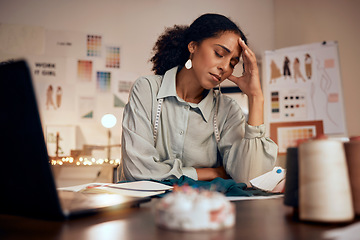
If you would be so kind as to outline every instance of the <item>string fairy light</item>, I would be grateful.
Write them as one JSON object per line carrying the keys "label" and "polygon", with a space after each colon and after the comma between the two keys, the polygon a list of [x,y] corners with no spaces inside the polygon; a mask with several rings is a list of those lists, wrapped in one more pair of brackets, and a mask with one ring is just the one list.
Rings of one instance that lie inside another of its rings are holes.
{"label": "string fairy light", "polygon": [[50,159],[50,164],[54,166],[55,165],[74,165],[78,166],[82,165],[82,166],[101,165],[119,165],[120,163],[120,159],[110,159],[110,160],[106,158],[107,159],[98,158],[100,159],[92,158],[86,158],[81,157],[76,160],[72,157],[65,157],[61,158]]}

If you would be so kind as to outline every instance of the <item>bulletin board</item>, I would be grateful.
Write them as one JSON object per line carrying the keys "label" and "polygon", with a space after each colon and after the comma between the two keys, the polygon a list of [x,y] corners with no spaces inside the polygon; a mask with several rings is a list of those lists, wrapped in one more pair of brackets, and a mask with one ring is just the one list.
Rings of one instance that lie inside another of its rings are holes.
{"label": "bulletin board", "polygon": [[[0,23],[0,63],[14,61],[20,59],[26,59],[31,73],[39,109],[49,152],[53,156],[55,152],[55,146],[56,134],[59,133],[61,151],[58,156],[69,156],[70,149],[81,148],[83,144],[105,144],[107,141],[105,129],[100,122],[102,115],[112,113],[120,120],[124,107],[127,102],[131,87],[140,74],[136,72],[127,72],[122,69],[122,60],[121,56],[122,48],[120,42],[109,42],[107,36],[99,33],[47,29],[43,27]],[[121,120],[113,129],[115,142],[120,140],[121,126]]]}
{"label": "bulletin board", "polygon": [[265,51],[263,59],[263,66],[264,72],[262,84],[264,89],[265,101],[265,111],[266,121],[269,126],[276,124],[277,128],[283,124],[295,122],[301,124],[311,121],[322,121],[323,133],[330,136],[347,136],[345,117],[338,49],[338,43],[333,41],[322,42],[285,48],[272,51]]}

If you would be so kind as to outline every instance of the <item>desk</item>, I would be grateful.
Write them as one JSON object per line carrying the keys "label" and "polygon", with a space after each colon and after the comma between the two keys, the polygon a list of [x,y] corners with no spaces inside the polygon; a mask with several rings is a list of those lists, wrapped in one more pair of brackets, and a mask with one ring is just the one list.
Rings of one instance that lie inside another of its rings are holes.
{"label": "desk", "polygon": [[188,239],[195,240],[210,239],[214,240],[241,239],[262,239],[260,240],[273,239],[279,240],[286,239],[322,239],[322,233],[326,230],[344,226],[345,225],[327,224],[319,224],[299,222],[293,218],[292,209],[283,205],[283,198],[262,200],[244,201],[235,202],[237,215],[236,220],[236,227],[229,229],[220,231],[191,233],[187,232],[179,232],[158,228],[155,224],[153,218],[152,207],[158,199],[154,199],[138,208],[131,208],[106,212],[62,222],[53,222],[26,218],[6,215],[0,215],[0,239],[57,239],[61,240],[74,239],[78,240],[87,239],[95,240],[98,239],[110,239],[125,240],[129,239],[148,240],[180,240]]}

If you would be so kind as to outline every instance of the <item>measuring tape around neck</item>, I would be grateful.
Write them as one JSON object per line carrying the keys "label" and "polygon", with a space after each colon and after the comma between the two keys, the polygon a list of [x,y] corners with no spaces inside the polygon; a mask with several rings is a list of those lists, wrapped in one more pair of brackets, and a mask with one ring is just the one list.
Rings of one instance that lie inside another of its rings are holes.
{"label": "measuring tape around neck", "polygon": [[[156,112],[156,114],[153,131],[154,145],[155,147],[158,134],[158,130],[161,112],[162,105],[163,101],[163,98],[162,98],[158,100],[158,104]],[[220,135],[217,123],[217,116],[218,112],[219,98],[220,92],[219,90],[215,99],[216,102],[215,107],[215,111],[213,119],[213,125],[216,142],[219,143],[220,139]]]}

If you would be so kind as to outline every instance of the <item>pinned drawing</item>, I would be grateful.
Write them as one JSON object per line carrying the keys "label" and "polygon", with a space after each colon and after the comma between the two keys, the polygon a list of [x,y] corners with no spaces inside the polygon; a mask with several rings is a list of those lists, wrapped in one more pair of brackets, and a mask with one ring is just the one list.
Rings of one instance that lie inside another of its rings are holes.
{"label": "pinned drawing", "polygon": [[310,55],[311,54],[306,53],[305,56],[305,65],[306,77],[310,80],[312,76],[312,59]]}
{"label": "pinned drawing", "polygon": [[87,35],[87,56],[94,57],[99,57],[101,56],[102,42],[102,37],[99,35]]}
{"label": "pinned drawing", "polygon": [[106,67],[111,68],[120,68],[120,47],[107,47],[106,50]]}
{"label": "pinned drawing", "polygon": [[326,69],[327,68],[333,68],[334,66],[334,60],[332,59],[326,59],[324,62],[324,67],[320,62],[320,60],[316,59],[317,63],[317,68],[320,78],[320,89],[326,97],[327,98],[324,102],[325,106],[325,110],[327,118],[335,125],[337,126],[338,125],[335,120],[336,113],[333,114],[333,117],[332,115],[329,111],[329,100],[328,96],[330,95],[331,88],[333,84],[333,81]]}
{"label": "pinned drawing", "polygon": [[78,111],[80,118],[84,120],[87,119],[89,120],[94,118],[95,101],[94,97],[80,97],[79,100],[79,107]]}
{"label": "pinned drawing", "polygon": [[100,92],[109,92],[111,88],[111,72],[104,72],[98,71],[96,77],[97,75],[97,90]]}
{"label": "pinned drawing", "polygon": [[47,117],[57,117],[62,115],[66,110],[66,112],[75,110],[75,91],[74,86],[70,84],[58,83],[54,83],[51,81],[47,81],[46,83],[42,82],[35,82],[34,86],[39,108],[42,112],[44,119],[47,119]]}
{"label": "pinned drawing", "polygon": [[113,105],[116,108],[123,108],[128,101],[129,95],[132,88],[133,84],[138,77],[138,73],[132,72],[121,72],[121,74],[116,75],[115,73],[112,77],[112,85],[111,87],[114,98]]}
{"label": "pinned drawing", "polygon": [[32,55],[34,56],[29,56],[26,58],[27,62],[32,74],[33,80],[37,82],[48,82],[50,81],[54,83],[55,82],[63,82],[66,78],[66,59],[62,57],[54,57],[42,56]]}
{"label": "pinned drawing", "polygon": [[91,80],[93,65],[92,61],[86,60],[78,60],[77,68],[77,72],[78,80],[82,82],[91,82]]}
{"label": "pinned drawing", "polygon": [[86,33],[71,31],[54,30],[46,29],[45,55],[50,56],[64,57],[79,58],[86,56],[84,49],[86,49],[86,41],[83,40],[86,39]]}
{"label": "pinned drawing", "polygon": [[6,54],[4,53],[23,56],[32,55],[40,55],[44,53],[45,33],[46,31],[44,27],[30,26],[21,25],[13,24],[7,24],[3,22],[0,25],[0,49],[1,55]]}
{"label": "pinned drawing", "polygon": [[61,109],[62,105],[63,91],[62,87],[60,85],[55,87],[51,84],[49,84],[46,90],[46,103],[45,101],[46,110],[52,110],[50,109],[56,110]]}
{"label": "pinned drawing", "polygon": [[277,79],[282,76],[280,69],[276,64],[274,60],[272,60],[271,63],[270,67],[271,73],[270,84],[274,82],[275,83],[276,83],[276,79]]}

